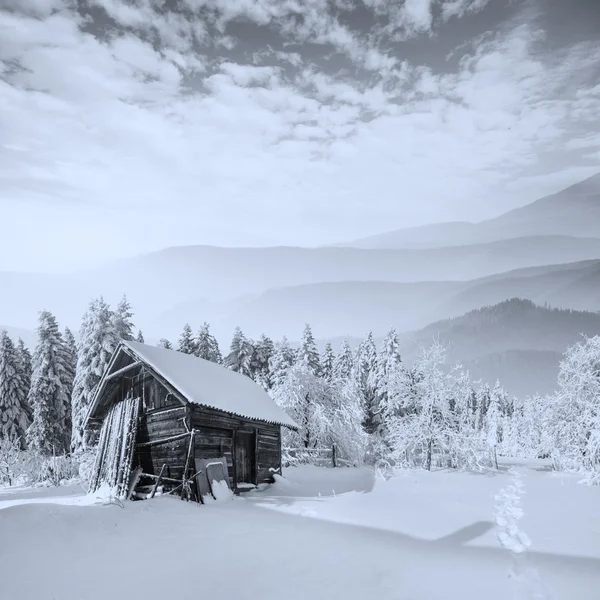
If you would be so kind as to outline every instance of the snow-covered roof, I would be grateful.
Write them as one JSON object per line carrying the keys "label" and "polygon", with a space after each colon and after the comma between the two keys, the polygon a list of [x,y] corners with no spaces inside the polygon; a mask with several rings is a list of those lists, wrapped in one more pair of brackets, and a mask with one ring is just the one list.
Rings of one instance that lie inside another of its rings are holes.
{"label": "snow-covered roof", "polygon": [[222,366],[191,355],[172,350],[131,341],[123,341],[122,344],[128,348],[144,362],[166,380],[190,402],[250,419],[296,428],[296,424],[272,399],[260,386],[247,377]]}

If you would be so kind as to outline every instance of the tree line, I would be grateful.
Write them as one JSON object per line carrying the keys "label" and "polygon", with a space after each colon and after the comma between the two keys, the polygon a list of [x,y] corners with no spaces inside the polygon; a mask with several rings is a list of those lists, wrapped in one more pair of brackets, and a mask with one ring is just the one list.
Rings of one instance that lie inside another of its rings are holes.
{"label": "tree line", "polygon": [[[567,350],[561,366],[558,393],[548,397],[510,398],[498,381],[494,387],[472,379],[462,367],[447,365],[444,347],[438,342],[424,348],[411,366],[402,361],[398,336],[392,328],[378,349],[371,333],[353,350],[345,340],[337,353],[329,343],[320,354],[310,326],[306,324],[298,347],[293,347],[286,338],[275,342],[264,334],[257,341],[246,337],[240,328],[235,329],[228,352],[223,355],[206,322],[195,332],[187,323],[175,345],[163,338],[157,345],[212,361],[250,378],[265,389],[299,426],[298,431],[284,431],[284,452],[288,461],[309,460],[312,453],[333,448],[351,464],[390,464],[396,466],[445,467],[479,469],[497,466],[498,455],[521,457],[551,457],[557,468],[583,470],[592,482],[600,480],[600,337],[587,339]],[[37,330],[38,342],[32,354],[20,339],[15,344],[4,330],[0,335],[0,442],[43,456],[68,455],[78,457],[90,450],[83,426],[95,389],[120,339],[144,342],[143,333],[132,324],[133,312],[125,296],[114,310],[101,298],[92,300],[82,320],[77,343],[68,327],[61,332],[55,316],[42,310]]]}

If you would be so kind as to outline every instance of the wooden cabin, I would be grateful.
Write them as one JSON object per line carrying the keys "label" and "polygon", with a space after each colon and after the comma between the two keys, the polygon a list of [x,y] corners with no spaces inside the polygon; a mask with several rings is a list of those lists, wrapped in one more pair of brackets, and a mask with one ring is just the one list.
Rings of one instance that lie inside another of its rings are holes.
{"label": "wooden cabin", "polygon": [[166,489],[179,487],[185,489],[184,483],[194,479],[194,473],[221,461],[231,489],[237,493],[274,480],[274,473],[281,473],[281,427],[296,429],[296,424],[270,397],[261,387],[248,378],[217,364],[176,351],[123,340],[116,349],[95,393],[87,417],[86,425],[98,438],[98,457],[96,462],[94,490],[106,483],[119,489],[118,497],[131,496],[134,475],[143,482],[160,481]]}

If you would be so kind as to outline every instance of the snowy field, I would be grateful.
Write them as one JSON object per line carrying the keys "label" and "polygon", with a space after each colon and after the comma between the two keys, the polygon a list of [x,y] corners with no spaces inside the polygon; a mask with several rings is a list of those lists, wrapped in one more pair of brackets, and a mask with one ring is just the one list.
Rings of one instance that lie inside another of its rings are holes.
{"label": "snowy field", "polygon": [[286,469],[285,478],[264,490],[202,506],[168,497],[119,505],[103,505],[77,487],[0,490],[0,600],[97,600],[189,598],[222,599],[236,598],[302,600],[326,599],[463,600],[593,600],[600,599],[600,488],[578,485],[576,476],[552,473],[545,461],[523,463],[503,463],[502,472],[482,475],[450,472],[404,472],[386,481],[361,469],[322,469],[310,467]]}

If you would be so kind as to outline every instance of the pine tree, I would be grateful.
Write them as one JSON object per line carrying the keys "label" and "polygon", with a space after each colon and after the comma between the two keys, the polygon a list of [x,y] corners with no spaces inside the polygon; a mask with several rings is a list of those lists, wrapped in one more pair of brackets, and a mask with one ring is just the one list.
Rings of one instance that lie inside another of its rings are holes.
{"label": "pine tree", "polygon": [[237,327],[234,332],[229,354],[225,357],[224,364],[230,369],[250,377],[252,377],[252,360],[254,351],[254,347],[244,335],[240,327]]}
{"label": "pine tree", "polygon": [[330,383],[334,380],[334,371],[335,357],[331,343],[328,342],[325,347],[324,351],[321,357],[320,362],[322,370],[322,376]]}
{"label": "pine tree", "polygon": [[69,357],[74,370],[76,366],[77,356],[77,344],[74,336],[70,328],[66,327],[65,326],[63,339],[66,350]]}
{"label": "pine tree", "polygon": [[273,354],[269,361],[269,368],[272,387],[276,387],[282,384],[286,378],[290,368],[294,365],[295,359],[295,353],[290,346],[286,337],[284,336],[281,341],[276,344],[275,345]]}
{"label": "pine tree", "polygon": [[255,382],[266,390],[271,389],[272,383],[269,362],[274,352],[274,343],[270,338],[263,334],[259,340],[254,343],[254,351],[252,359],[252,376]]}
{"label": "pine tree", "polygon": [[72,434],[72,408],[71,404],[77,363],[77,345],[73,334],[69,328],[65,327],[63,342],[63,352],[65,368],[63,374],[63,378],[62,382],[67,392],[68,404],[65,408],[65,437],[70,441]]}
{"label": "pine tree", "polygon": [[74,454],[86,450],[87,442],[84,430],[85,419],[97,386],[119,341],[113,314],[105,300],[101,297],[91,302],[82,322],[79,341],[76,374],[72,399],[72,432],[71,447]]}
{"label": "pine tree", "polygon": [[387,387],[391,377],[394,372],[402,367],[402,363],[398,338],[395,329],[392,328],[385,337],[382,349],[377,359],[375,379],[377,390],[377,405],[380,406],[387,401]]}
{"label": "pine tree", "polygon": [[317,348],[310,325],[306,324],[304,329],[300,346],[298,350],[297,357],[297,362],[305,362],[308,368],[317,376],[321,376],[321,367]]}
{"label": "pine tree", "polygon": [[26,431],[30,423],[27,399],[28,393],[27,381],[22,370],[23,366],[19,354],[7,332],[4,330],[0,332],[0,440],[18,440],[23,450],[26,445]]}
{"label": "pine tree", "polygon": [[355,364],[353,352],[347,340],[344,340],[340,352],[337,356],[334,363],[334,379],[343,381],[348,380],[352,377],[355,368]]}
{"label": "pine tree", "polygon": [[[20,371],[24,386],[27,391],[27,396],[31,386],[32,366],[32,356],[29,350],[26,346],[23,340],[20,337],[17,344],[17,353],[20,365],[19,370]],[[25,407],[28,417],[29,422],[31,422],[33,415],[32,409],[28,402],[26,402]]]}
{"label": "pine tree", "polygon": [[196,342],[194,339],[192,329],[190,325],[187,322],[184,326],[183,331],[179,339],[178,346],[177,350],[183,353],[193,355],[197,355],[197,347]]}
{"label": "pine tree", "polygon": [[70,403],[69,392],[66,383],[69,378],[70,367],[67,362],[67,355],[64,342],[55,317],[49,311],[42,311],[37,331],[38,341],[32,360],[32,379],[28,399],[33,411],[33,420],[27,432],[27,443],[29,448],[35,452],[47,455],[69,452],[69,420],[68,408]]}
{"label": "pine tree", "polygon": [[356,362],[356,379],[363,397],[365,412],[365,419],[364,426],[367,433],[373,433],[377,430],[380,420],[378,415],[379,411],[378,404],[377,367],[378,360],[376,348],[371,331],[365,340],[360,345],[357,351]]}
{"label": "pine tree", "polygon": [[487,444],[493,455],[494,459],[495,467],[498,468],[497,455],[497,447],[501,439],[501,402],[503,394],[498,381],[491,394],[485,417],[485,424]]}
{"label": "pine tree", "polygon": [[210,332],[210,326],[206,321],[199,330],[196,340],[196,355],[201,358],[218,364],[222,364],[223,360],[217,340]]}
{"label": "pine tree", "polygon": [[134,326],[131,321],[133,314],[131,307],[125,295],[123,295],[114,312],[114,325],[118,338],[129,341],[133,340],[133,328]]}
{"label": "pine tree", "polygon": [[172,343],[167,339],[165,338],[161,338],[158,342],[157,346],[160,347],[171,350],[173,349]]}
{"label": "pine tree", "polygon": [[136,338],[137,343],[143,343],[141,344],[145,343],[143,333],[141,329],[139,329]]}

